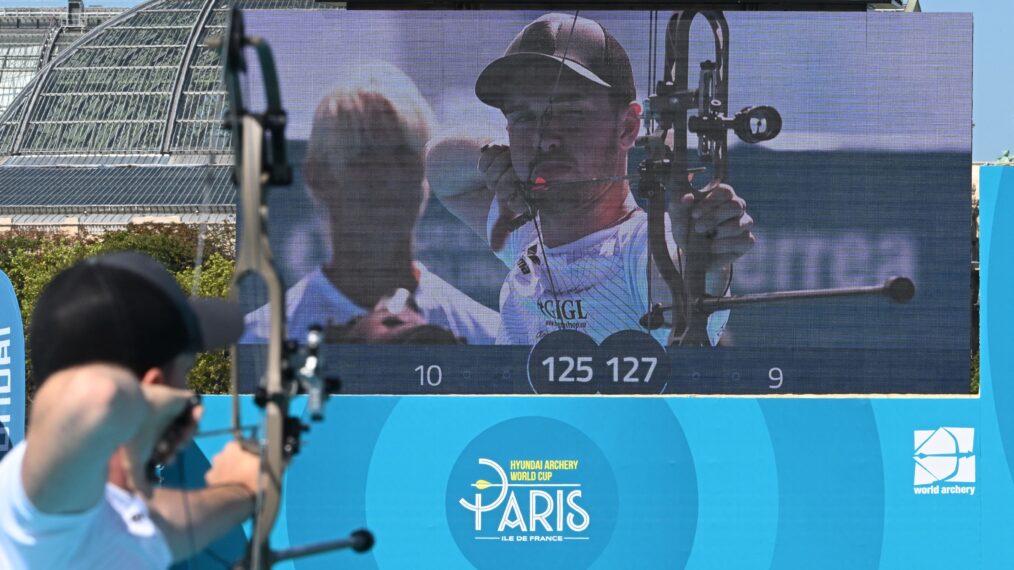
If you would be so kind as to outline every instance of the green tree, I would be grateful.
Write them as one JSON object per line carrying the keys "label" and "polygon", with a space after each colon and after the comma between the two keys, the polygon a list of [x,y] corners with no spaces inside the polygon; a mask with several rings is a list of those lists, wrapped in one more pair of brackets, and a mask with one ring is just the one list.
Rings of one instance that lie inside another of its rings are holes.
{"label": "green tree", "polygon": [[970,394],[978,394],[980,389],[980,354],[977,350],[972,356],[971,363],[971,373]]}
{"label": "green tree", "polygon": [[[0,235],[0,267],[10,278],[20,304],[27,337],[30,333],[30,317],[42,290],[58,272],[91,255],[127,250],[135,250],[148,254],[166,266],[187,293],[193,289],[199,229],[181,224],[140,224],[102,234],[77,233],[72,235],[36,230],[16,230]],[[235,261],[235,236],[232,227],[216,227],[208,229],[204,238],[204,250],[196,292],[198,296],[224,297],[228,295]],[[187,381],[193,390],[203,393],[228,393],[230,379],[230,365],[227,351],[214,351],[200,355]],[[30,400],[34,387],[29,354],[25,376]]]}

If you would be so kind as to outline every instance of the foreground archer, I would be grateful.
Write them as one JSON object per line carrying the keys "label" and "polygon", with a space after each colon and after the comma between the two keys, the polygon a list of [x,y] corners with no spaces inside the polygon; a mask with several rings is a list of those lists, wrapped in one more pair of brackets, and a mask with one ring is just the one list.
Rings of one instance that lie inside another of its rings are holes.
{"label": "foreground archer", "polygon": [[59,274],[41,294],[31,321],[30,346],[34,373],[41,383],[34,400],[27,439],[8,454],[0,464],[0,568],[163,568],[193,555],[251,515],[259,470],[259,459],[233,442],[215,457],[206,476],[208,488],[186,491],[151,487],[151,463],[167,463],[192,437],[202,410],[185,387],[185,377],[194,361],[194,353],[234,342],[242,331],[242,315],[238,307],[220,300],[187,300],[171,275],[150,258],[132,252],[88,259]]}

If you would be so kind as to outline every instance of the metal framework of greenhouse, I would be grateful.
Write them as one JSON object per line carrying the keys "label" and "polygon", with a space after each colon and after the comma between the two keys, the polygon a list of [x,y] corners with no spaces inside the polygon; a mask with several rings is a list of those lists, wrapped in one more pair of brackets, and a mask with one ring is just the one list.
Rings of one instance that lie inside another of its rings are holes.
{"label": "metal framework of greenhouse", "polygon": [[[229,177],[232,165],[230,132],[220,128],[226,104],[218,52],[205,46],[207,39],[223,32],[233,0],[152,0],[124,12],[75,10],[73,0],[67,11],[10,9],[0,12],[9,25],[0,25],[0,53],[5,54],[0,71],[0,101],[8,103],[0,119],[0,230],[13,227],[80,228],[99,231],[141,221],[229,223],[235,222],[235,192]],[[243,9],[322,9],[330,6],[309,0],[243,0]]]}

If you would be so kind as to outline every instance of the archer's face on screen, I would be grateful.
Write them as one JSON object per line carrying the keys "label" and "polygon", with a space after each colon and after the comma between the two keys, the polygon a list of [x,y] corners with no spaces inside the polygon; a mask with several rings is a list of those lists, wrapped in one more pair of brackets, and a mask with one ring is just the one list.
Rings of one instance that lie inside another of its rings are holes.
{"label": "archer's face on screen", "polygon": [[[547,74],[532,86],[521,86],[505,96],[502,110],[507,121],[512,163],[520,180],[544,179],[547,184],[588,180],[623,173],[626,151],[621,144],[622,128],[621,113],[612,107],[606,91],[569,77],[562,77],[554,90],[555,74]],[[543,209],[565,208],[592,198],[602,187],[601,183],[563,187],[556,190],[550,188],[544,197]]]}

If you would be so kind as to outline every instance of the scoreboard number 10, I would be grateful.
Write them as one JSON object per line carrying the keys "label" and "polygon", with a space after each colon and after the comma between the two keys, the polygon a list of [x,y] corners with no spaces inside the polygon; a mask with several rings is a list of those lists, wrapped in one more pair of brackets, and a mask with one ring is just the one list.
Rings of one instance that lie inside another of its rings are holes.
{"label": "scoreboard number 10", "polygon": [[419,385],[423,386],[438,387],[442,382],[442,368],[438,365],[431,365],[427,366],[419,365],[414,370],[419,373]]}

